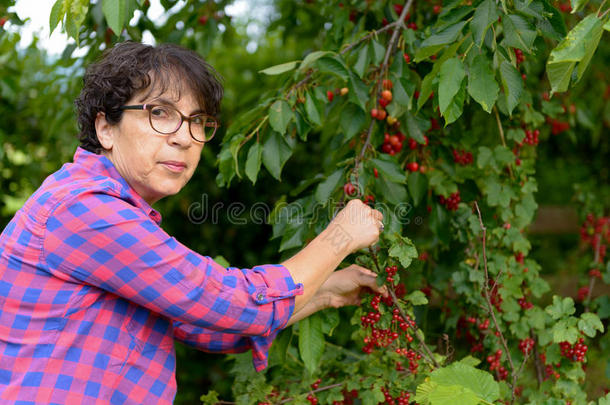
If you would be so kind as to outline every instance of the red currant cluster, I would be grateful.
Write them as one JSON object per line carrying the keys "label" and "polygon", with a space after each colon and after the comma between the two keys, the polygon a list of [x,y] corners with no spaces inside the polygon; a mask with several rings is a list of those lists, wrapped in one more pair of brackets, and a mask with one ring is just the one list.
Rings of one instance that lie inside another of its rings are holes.
{"label": "red currant cluster", "polygon": [[589,287],[587,286],[583,286],[579,288],[577,294],[577,300],[582,302],[583,300],[584,302],[589,293]]}
{"label": "red currant cluster", "polygon": [[520,341],[518,346],[520,351],[525,355],[531,352],[533,348],[535,343],[533,338],[527,338],[520,340]]}
{"label": "red currant cluster", "polygon": [[540,361],[541,361],[545,368],[545,375],[544,380],[546,380],[552,377],[556,380],[560,378],[560,374],[554,369],[557,368],[561,365],[558,362],[556,365],[550,364],[546,364],[546,354],[542,352],[539,356]]}
{"label": "red currant cluster", "polygon": [[[398,397],[394,398],[390,393],[388,389],[384,387],[382,390],[383,393],[385,398],[385,404],[392,405],[408,405],[409,403],[410,393],[405,391],[401,391]],[[382,404],[384,403],[379,403]]]}
{"label": "red currant cluster", "polygon": [[445,206],[448,210],[453,211],[457,210],[459,204],[461,200],[459,190],[457,192],[453,193],[447,198],[446,199],[443,195],[439,196],[439,201],[441,205],[445,205]]}
{"label": "red currant cluster", "polygon": [[578,362],[584,362],[586,353],[588,349],[588,345],[584,344],[584,339],[580,338],[576,344],[572,345],[566,341],[559,343],[561,355],[573,361]]}
{"label": "red currant cluster", "polygon": [[553,135],[557,135],[561,133],[570,129],[570,125],[569,122],[560,121],[560,120],[552,118],[547,116],[547,123],[551,125],[551,132]]}
{"label": "red currant cluster", "polygon": [[343,395],[343,400],[339,401],[336,400],[331,404],[336,405],[353,405],[354,403],[354,399],[358,398],[359,393],[358,390],[354,389],[350,391],[343,389],[342,393]]}
{"label": "red currant cluster", "polygon": [[514,48],[514,52],[516,57],[516,61],[517,65],[525,61],[525,56],[523,55],[523,51],[517,48]]}
{"label": "red currant cluster", "polygon": [[[497,311],[502,312],[501,305],[503,301],[501,295],[499,294],[499,290],[503,285],[496,283],[490,279],[488,283],[489,287],[489,297],[491,304],[495,307]],[[481,291],[481,296],[485,297],[484,291]]]}
{"label": "red currant cluster", "polygon": [[496,375],[499,380],[503,380],[507,378],[508,374],[508,370],[504,366],[500,365],[500,361],[502,356],[502,350],[498,349],[494,355],[489,355],[486,359],[489,364],[490,371],[496,370]]}
{"label": "red currant cluster", "polygon": [[383,152],[392,155],[394,155],[402,150],[404,138],[406,137],[400,132],[395,133],[397,134],[391,135],[385,132],[384,137],[384,142],[381,148]]}
{"label": "red currant cluster", "polygon": [[395,266],[389,266],[385,268],[385,270],[387,274],[386,281],[391,284],[393,284],[394,281],[393,276],[397,273],[398,269],[397,266],[393,265]]}
{"label": "red currant cluster", "polygon": [[374,310],[365,315],[361,316],[361,326],[365,329],[370,328],[370,334],[364,338],[365,345],[362,349],[364,353],[371,354],[375,348],[383,348],[387,347],[399,338],[402,334],[407,342],[412,342],[413,338],[408,329],[415,327],[415,323],[408,315],[406,319],[403,319],[398,308],[394,308],[392,314],[392,319],[390,327],[386,329],[378,328],[375,325],[381,320],[381,314],[379,311],[379,306],[382,301],[386,306],[391,307],[393,302],[391,297],[383,298],[380,294],[375,294],[371,301],[371,305]]}
{"label": "red currant cluster", "polygon": [[525,297],[523,297],[518,299],[518,302],[521,308],[525,310],[530,309],[534,306],[533,305],[532,303],[527,301]]}
{"label": "red currant cluster", "polygon": [[517,263],[524,264],[524,254],[521,252],[516,252],[514,256]]}
{"label": "red currant cluster", "polygon": [[540,131],[537,129],[533,130],[527,129],[525,131],[525,138],[523,142],[526,144],[534,146],[539,144],[539,137]]}
{"label": "red currant cluster", "polygon": [[580,230],[581,240],[586,244],[590,244],[595,254],[599,250],[598,262],[603,264],[608,243],[610,243],[610,217],[603,217],[595,218],[593,214],[589,213]]}
{"label": "red currant cluster", "polygon": [[599,269],[591,269],[589,272],[589,276],[595,278],[601,279],[602,277],[601,273]]}
{"label": "red currant cluster", "polygon": [[471,152],[468,152],[464,150],[459,151],[455,149],[453,149],[452,154],[453,152],[454,162],[464,166],[469,165],[473,163],[473,156]]}
{"label": "red currant cluster", "polygon": [[[417,374],[419,365],[419,361],[422,356],[411,349],[402,348],[398,348],[394,351],[400,355],[406,357],[409,363],[409,370],[413,375]],[[402,363],[398,362],[396,366],[396,371],[405,371],[404,367],[403,367]]]}
{"label": "red currant cluster", "polygon": [[346,183],[345,182],[343,189],[344,189],[344,193],[349,196],[354,196],[357,192],[355,185],[350,182]]}

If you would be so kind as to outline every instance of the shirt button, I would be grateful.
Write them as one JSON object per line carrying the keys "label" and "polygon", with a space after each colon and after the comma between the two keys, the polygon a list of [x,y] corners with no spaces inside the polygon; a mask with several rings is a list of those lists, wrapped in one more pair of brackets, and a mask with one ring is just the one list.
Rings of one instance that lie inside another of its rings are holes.
{"label": "shirt button", "polygon": [[262,293],[258,293],[257,298],[258,301],[262,301],[264,299],[264,295]]}

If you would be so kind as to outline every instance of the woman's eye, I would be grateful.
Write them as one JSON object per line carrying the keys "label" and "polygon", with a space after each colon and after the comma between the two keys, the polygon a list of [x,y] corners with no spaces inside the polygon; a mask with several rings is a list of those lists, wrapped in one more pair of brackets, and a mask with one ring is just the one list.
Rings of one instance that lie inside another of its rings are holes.
{"label": "woman's eye", "polygon": [[171,115],[169,109],[164,107],[154,107],[151,111],[152,116],[156,118],[166,118],[170,116]]}
{"label": "woman's eye", "polygon": [[204,116],[196,116],[191,119],[191,121],[195,124],[200,125],[204,125],[206,120]]}

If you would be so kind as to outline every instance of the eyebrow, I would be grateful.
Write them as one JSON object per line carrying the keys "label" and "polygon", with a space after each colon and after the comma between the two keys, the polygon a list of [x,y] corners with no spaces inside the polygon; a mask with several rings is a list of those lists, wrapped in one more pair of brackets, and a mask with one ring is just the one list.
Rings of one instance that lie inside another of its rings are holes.
{"label": "eyebrow", "polygon": [[[149,104],[159,103],[173,107],[177,109],[178,109],[174,102],[171,101],[162,97],[155,97],[157,98],[153,98],[151,103],[146,103]],[[204,113],[206,112],[201,109],[197,109],[188,114],[190,116],[197,114],[206,114]]]}

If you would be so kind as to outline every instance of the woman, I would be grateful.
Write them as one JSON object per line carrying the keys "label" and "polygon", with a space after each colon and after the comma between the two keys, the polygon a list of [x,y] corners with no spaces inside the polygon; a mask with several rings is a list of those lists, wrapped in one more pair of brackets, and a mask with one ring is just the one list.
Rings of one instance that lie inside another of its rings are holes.
{"label": "woman", "polygon": [[381,213],[356,200],[349,202],[322,233],[299,252],[282,264],[256,266],[251,269],[225,268],[188,248],[162,231],[160,214],[150,207],[161,198],[178,193],[193,175],[205,143],[215,135],[222,89],[211,68],[193,52],[173,45],[150,46],[127,42],[114,47],[86,71],[82,93],[76,101],[81,143],[72,161],[47,178],[13,218],[0,238],[0,403],[117,404],[172,404],[176,392],[174,338],[206,351],[237,352],[251,349],[256,370],[264,369],[269,347],[279,330],[325,307],[357,304],[361,288],[377,290],[374,272],[355,266],[332,272],[349,253],[375,243],[383,227]]}

